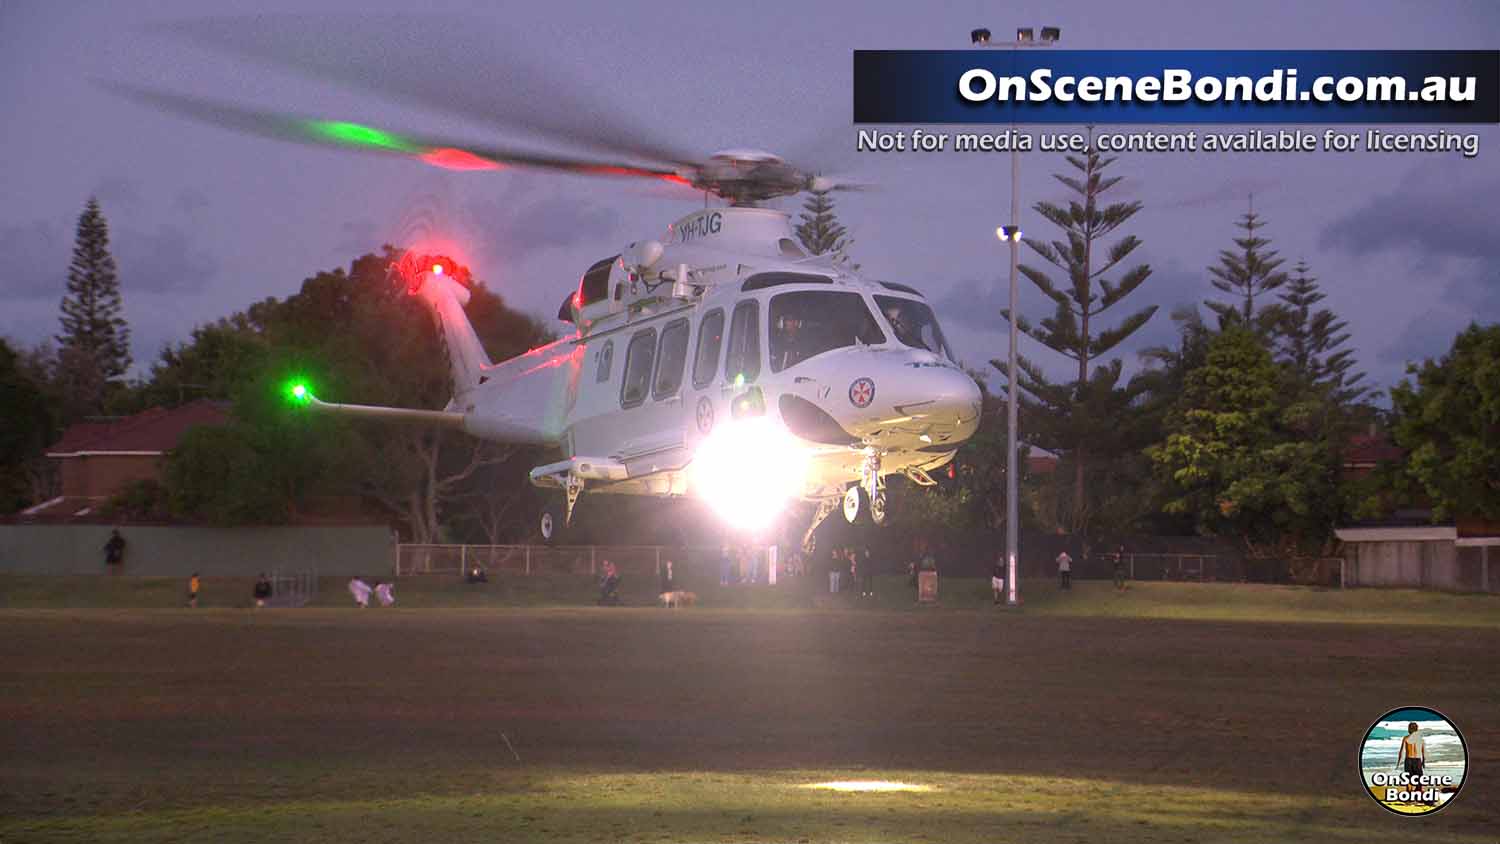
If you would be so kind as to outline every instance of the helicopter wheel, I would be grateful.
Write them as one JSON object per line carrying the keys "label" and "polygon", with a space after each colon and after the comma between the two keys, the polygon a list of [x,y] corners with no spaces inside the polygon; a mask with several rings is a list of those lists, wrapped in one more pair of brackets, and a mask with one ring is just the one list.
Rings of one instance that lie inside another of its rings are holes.
{"label": "helicopter wheel", "polygon": [[887,494],[882,490],[877,492],[869,500],[869,512],[870,520],[877,526],[883,526],[888,523],[889,513],[887,506]]}
{"label": "helicopter wheel", "polygon": [[843,496],[842,507],[846,521],[851,524],[861,524],[867,521],[871,509],[869,493],[860,485],[856,483],[851,485]]}
{"label": "helicopter wheel", "polygon": [[543,507],[539,521],[539,533],[542,543],[546,545],[553,545],[559,543],[565,523],[561,502],[549,502]]}

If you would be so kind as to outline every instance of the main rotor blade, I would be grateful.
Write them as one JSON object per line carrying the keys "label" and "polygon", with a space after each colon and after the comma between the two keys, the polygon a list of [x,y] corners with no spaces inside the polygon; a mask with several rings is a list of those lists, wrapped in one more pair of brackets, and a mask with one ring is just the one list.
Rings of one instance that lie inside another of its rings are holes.
{"label": "main rotor blade", "polygon": [[478,21],[399,16],[369,19],[308,15],[268,15],[238,18],[211,18],[164,24],[154,28],[205,47],[217,49],[357,87],[419,105],[486,122],[503,129],[519,129],[567,143],[677,167],[692,166],[697,158],[658,140],[601,103],[528,66],[503,47],[504,41]]}
{"label": "main rotor blade", "polygon": [[125,97],[186,118],[255,135],[293,142],[403,155],[437,167],[456,170],[496,170],[509,165],[549,169],[593,175],[653,178],[687,184],[674,170],[639,166],[634,164],[549,155],[485,145],[468,144],[439,138],[391,132],[356,123],[305,118],[101,80],[100,86]]}

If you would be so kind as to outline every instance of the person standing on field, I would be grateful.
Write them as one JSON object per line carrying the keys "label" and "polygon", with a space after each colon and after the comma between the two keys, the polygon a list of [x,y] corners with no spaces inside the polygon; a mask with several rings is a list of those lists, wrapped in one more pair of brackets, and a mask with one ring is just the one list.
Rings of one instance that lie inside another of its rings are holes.
{"label": "person standing on field", "polygon": [[1005,589],[1006,564],[1003,556],[997,556],[992,566],[991,581],[994,605],[999,605],[1002,601]]}
{"label": "person standing on field", "polygon": [[187,604],[189,608],[197,608],[198,594],[200,586],[200,578],[198,572],[193,572],[190,578],[188,586],[188,599]]}
{"label": "person standing on field", "polygon": [[1056,558],[1060,582],[1060,588],[1063,590],[1070,590],[1071,586],[1071,557],[1064,549]]}
{"label": "person standing on field", "polygon": [[271,598],[272,590],[272,585],[263,572],[258,576],[253,592],[256,608],[263,608],[267,599]]}
{"label": "person standing on field", "polygon": [[393,584],[381,581],[377,581],[374,591],[378,598],[382,607],[389,607],[395,604],[395,600],[392,593]]}

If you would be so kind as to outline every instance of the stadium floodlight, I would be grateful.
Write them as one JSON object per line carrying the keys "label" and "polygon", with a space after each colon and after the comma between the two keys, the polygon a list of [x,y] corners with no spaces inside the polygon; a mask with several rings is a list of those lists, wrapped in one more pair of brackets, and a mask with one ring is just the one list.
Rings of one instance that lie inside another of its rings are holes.
{"label": "stadium floodlight", "polygon": [[1056,27],[1042,27],[1040,31],[1040,37],[1043,42],[1057,42],[1060,38],[1060,28]]}
{"label": "stadium floodlight", "polygon": [[1012,241],[1019,242],[1023,235],[1019,226],[1010,225],[1008,226],[1001,226],[996,229],[997,237],[1003,242]]}
{"label": "stadium floodlight", "polygon": [[1032,28],[1018,28],[1016,39],[1017,43],[1029,43],[1035,41],[1035,30]]}
{"label": "stadium floodlight", "polygon": [[971,31],[971,43],[977,45],[990,43],[991,33],[989,29],[980,28]]}

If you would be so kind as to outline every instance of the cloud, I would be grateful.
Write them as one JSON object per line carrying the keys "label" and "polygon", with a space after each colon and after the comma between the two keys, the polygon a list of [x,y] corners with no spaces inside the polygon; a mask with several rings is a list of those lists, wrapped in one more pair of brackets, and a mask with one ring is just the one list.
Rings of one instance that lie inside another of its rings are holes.
{"label": "cloud", "polygon": [[1359,256],[1395,249],[1408,249],[1430,258],[1500,260],[1500,220],[1493,212],[1494,197],[1500,193],[1500,176],[1474,173],[1472,166],[1445,166],[1430,164],[1416,167],[1405,176],[1395,192],[1379,196],[1325,227],[1320,236],[1320,245]]}
{"label": "cloud", "polygon": [[470,203],[469,212],[478,229],[476,233],[498,259],[511,263],[523,262],[536,253],[548,249],[572,247],[577,244],[601,241],[618,229],[618,214],[613,210],[576,197],[554,195],[521,202],[510,196],[492,200],[477,200]]}
{"label": "cloud", "polygon": [[206,193],[194,188],[187,188],[177,192],[173,200],[173,208],[179,213],[190,216],[195,214],[209,207],[211,201]]}
{"label": "cloud", "polygon": [[136,184],[129,179],[119,176],[110,176],[103,179],[92,193],[98,200],[107,217],[111,209],[130,211],[139,209],[142,200]]}
{"label": "cloud", "polygon": [[72,241],[61,223],[38,219],[20,224],[0,226],[0,253],[6,256],[7,268],[0,280],[0,286],[8,299],[31,299],[60,297],[64,288]]}
{"label": "cloud", "polygon": [[1270,193],[1281,185],[1279,181],[1267,178],[1239,178],[1226,181],[1218,186],[1174,201],[1154,205],[1157,210],[1189,208],[1199,208],[1231,202],[1243,203],[1248,211],[1248,199],[1255,194]]}
{"label": "cloud", "polygon": [[182,293],[202,290],[217,273],[219,266],[218,259],[203,248],[196,246],[187,232],[171,224],[162,224],[153,233],[125,228],[113,244],[123,295],[128,296],[134,293]]}
{"label": "cloud", "polygon": [[[184,229],[168,224],[150,231],[127,226],[110,226],[110,249],[115,258],[123,295],[127,297],[134,293],[177,293],[201,290],[216,274],[219,267],[217,258],[196,243]],[[7,298],[19,300],[60,299],[64,293],[74,240],[72,228],[60,222],[39,219],[20,224],[0,226],[0,254],[6,255],[9,267],[4,277],[3,290]]]}

